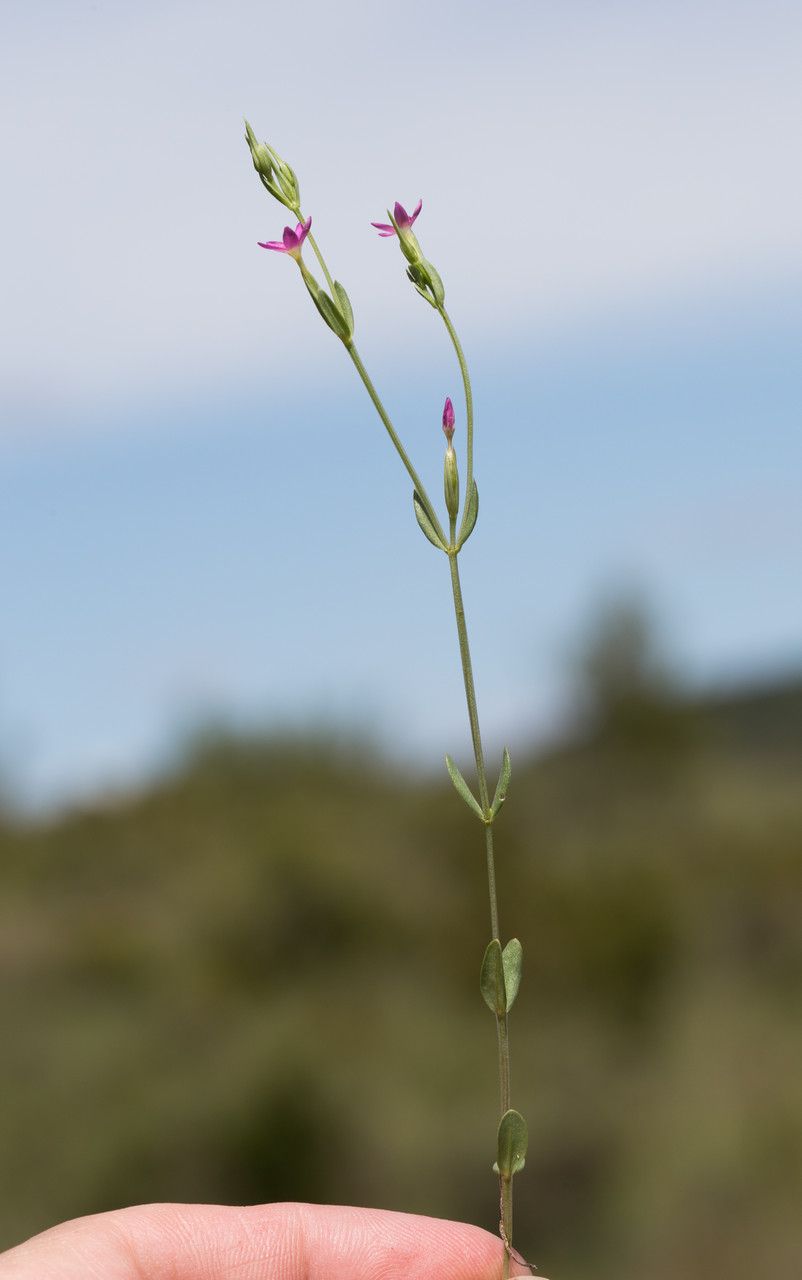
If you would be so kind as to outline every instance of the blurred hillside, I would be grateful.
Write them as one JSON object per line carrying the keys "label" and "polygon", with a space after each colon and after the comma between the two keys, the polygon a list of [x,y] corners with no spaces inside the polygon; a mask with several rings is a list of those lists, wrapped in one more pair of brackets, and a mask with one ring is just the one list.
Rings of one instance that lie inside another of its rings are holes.
{"label": "blurred hillside", "polygon": [[[468,1218],[494,1229],[495,1040],[476,982],[488,927],[482,847],[473,821],[447,784],[398,779],[366,748],[319,741],[208,738],[196,744],[179,769],[145,793],[39,823],[0,823],[2,989],[0,1246],[68,1217],[144,1199],[253,1201],[282,1198],[351,1202]],[[501,928],[524,942],[525,974],[512,1025],[514,1101],[530,1120],[530,1158],[518,1184],[517,1241],[546,1274],[566,1280],[709,1280],[802,1275],[802,681],[689,703],[656,679],[614,678],[597,644],[592,688],[572,739],[541,757],[514,760],[513,785],[498,831]]]}

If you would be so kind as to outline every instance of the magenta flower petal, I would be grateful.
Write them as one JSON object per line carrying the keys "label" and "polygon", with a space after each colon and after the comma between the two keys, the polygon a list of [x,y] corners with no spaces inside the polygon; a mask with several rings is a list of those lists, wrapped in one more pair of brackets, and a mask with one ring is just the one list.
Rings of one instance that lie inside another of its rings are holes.
{"label": "magenta flower petal", "polygon": [[291,252],[297,248],[299,243],[298,236],[290,227],[285,227],[283,234],[283,244],[286,252]]}
{"label": "magenta flower petal", "polygon": [[296,233],[298,245],[301,245],[309,233],[311,227],[312,219],[311,214],[307,219],[305,223],[298,223],[296,229]]}
{"label": "magenta flower petal", "polygon": [[410,219],[404,207],[396,200],[394,207],[394,213],[395,219],[399,226],[406,227],[410,224]]}
{"label": "magenta flower petal", "polygon": [[421,212],[422,206],[422,199],[419,200],[409,220],[410,227],[415,221]]}
{"label": "magenta flower petal", "polygon": [[259,247],[261,247],[281,252],[286,252],[286,249],[283,243],[279,242],[257,242]]}
{"label": "magenta flower petal", "polygon": [[384,236],[395,235],[395,229],[389,224],[385,224],[376,222],[372,222],[371,225],[378,230],[380,235]]}

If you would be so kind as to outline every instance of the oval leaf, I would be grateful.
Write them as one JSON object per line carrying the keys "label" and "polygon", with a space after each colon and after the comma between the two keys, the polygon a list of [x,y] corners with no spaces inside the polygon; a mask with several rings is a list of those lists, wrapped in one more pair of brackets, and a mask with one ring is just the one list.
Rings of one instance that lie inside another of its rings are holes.
{"label": "oval leaf", "polygon": [[505,946],[502,953],[503,972],[506,995],[506,1004],[507,1010],[511,1009],[519,989],[522,971],[522,946],[517,938],[513,938]]}
{"label": "oval leaf", "polygon": [[524,1168],[528,1142],[528,1133],[526,1121],[520,1113],[511,1109],[502,1116],[498,1131],[498,1150],[497,1169],[502,1178],[510,1178]]}
{"label": "oval leaf", "polygon": [[419,526],[426,537],[435,547],[446,552],[446,547],[438,535],[424,508],[420,498],[417,492],[413,492],[413,504],[416,518]]}
{"label": "oval leaf", "polygon": [[511,762],[508,749],[504,747],[502,766],[492,804],[491,811],[494,817],[500,809],[506,798],[511,776]]}
{"label": "oval leaf", "polygon": [[478,490],[475,480],[472,485],[470,499],[466,505],[459,545],[461,547],[467,540],[473,531],[477,520],[479,503],[478,494]]}
{"label": "oval leaf", "polygon": [[502,1016],[506,1011],[508,1004],[505,982],[505,973],[501,946],[498,939],[493,939],[488,945],[485,952],[480,973],[480,988],[483,997],[490,1010],[498,1016]]}
{"label": "oval leaf", "polygon": [[445,760],[448,771],[456,791],[468,806],[484,824],[484,817],[481,807],[475,798],[463,776],[451,758],[446,754]]}

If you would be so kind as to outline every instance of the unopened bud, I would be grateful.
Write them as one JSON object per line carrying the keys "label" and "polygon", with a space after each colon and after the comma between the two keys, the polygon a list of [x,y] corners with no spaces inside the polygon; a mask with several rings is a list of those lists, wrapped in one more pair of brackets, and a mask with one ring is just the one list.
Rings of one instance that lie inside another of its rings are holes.
{"label": "unopened bud", "polygon": [[286,198],[287,206],[293,209],[300,206],[300,194],[298,181],[295,172],[287,162],[280,159],[277,168],[279,184]]}
{"label": "unopened bud", "polygon": [[442,427],[450,445],[454,433],[455,425],[455,417],[453,405],[450,397],[446,397],[442,418]]}
{"label": "unopened bud", "polygon": [[444,493],[446,507],[449,517],[452,521],[456,520],[459,508],[459,481],[456,456],[454,449],[449,442],[445,455],[444,468]]}
{"label": "unopened bud", "polygon": [[258,141],[249,123],[246,120],[246,140],[251,154],[254,167],[259,174],[269,179],[272,175],[273,165],[269,150],[265,144]]}

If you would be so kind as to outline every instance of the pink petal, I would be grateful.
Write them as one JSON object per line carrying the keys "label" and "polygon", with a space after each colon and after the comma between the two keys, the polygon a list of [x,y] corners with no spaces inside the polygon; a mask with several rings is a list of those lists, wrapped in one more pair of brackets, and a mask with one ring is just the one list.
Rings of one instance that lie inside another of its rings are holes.
{"label": "pink petal", "polygon": [[394,214],[396,221],[400,226],[405,227],[410,224],[410,220],[404,208],[400,203],[396,201],[394,207]]}
{"label": "pink petal", "polygon": [[299,240],[297,234],[289,227],[285,227],[283,234],[283,242],[285,251],[290,252],[298,247]]}
{"label": "pink petal", "polygon": [[422,199],[419,199],[414,211],[411,216],[409,221],[411,226],[415,221],[421,212],[422,206]]}
{"label": "pink petal", "polygon": [[392,225],[373,222],[370,224],[379,231],[380,236],[388,237],[395,234],[395,230]]}
{"label": "pink petal", "polygon": [[298,245],[301,245],[309,233],[311,227],[312,219],[311,214],[304,223],[298,223],[296,229],[296,234],[298,242]]}
{"label": "pink petal", "polygon": [[258,246],[261,247],[281,252],[288,252],[284,244],[280,242],[257,242]]}

